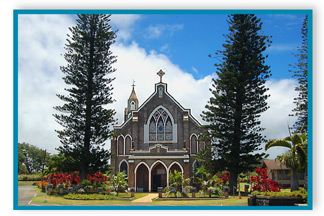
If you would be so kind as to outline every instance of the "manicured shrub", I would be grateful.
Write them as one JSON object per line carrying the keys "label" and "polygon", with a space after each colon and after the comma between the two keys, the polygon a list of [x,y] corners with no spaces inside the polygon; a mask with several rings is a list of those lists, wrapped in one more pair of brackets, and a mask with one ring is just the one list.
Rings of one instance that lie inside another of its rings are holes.
{"label": "manicured shrub", "polygon": [[252,192],[252,195],[259,195],[275,197],[273,196],[283,197],[281,196],[290,197],[298,197],[303,199],[307,201],[307,195],[308,195],[307,191],[303,188],[299,188],[299,190],[291,192],[264,192],[256,191]]}

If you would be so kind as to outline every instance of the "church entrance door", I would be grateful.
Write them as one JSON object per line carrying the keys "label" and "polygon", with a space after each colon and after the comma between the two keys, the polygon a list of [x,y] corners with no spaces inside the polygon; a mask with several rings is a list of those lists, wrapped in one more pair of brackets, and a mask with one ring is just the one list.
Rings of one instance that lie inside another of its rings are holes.
{"label": "church entrance door", "polygon": [[157,192],[157,188],[160,187],[166,187],[167,185],[167,173],[165,168],[161,163],[157,163],[159,164],[155,165],[151,172],[152,180],[152,186],[151,191],[153,192]]}
{"label": "church entrance door", "polygon": [[136,191],[139,192],[148,192],[149,190],[149,171],[147,167],[143,164],[141,164],[138,168],[136,174]]}

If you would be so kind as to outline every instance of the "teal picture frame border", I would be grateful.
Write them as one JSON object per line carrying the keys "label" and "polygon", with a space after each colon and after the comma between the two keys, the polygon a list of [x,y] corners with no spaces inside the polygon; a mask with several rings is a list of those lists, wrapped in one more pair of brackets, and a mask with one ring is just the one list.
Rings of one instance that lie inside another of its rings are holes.
{"label": "teal picture frame border", "polygon": [[[240,10],[183,10],[176,9],[160,10],[147,9],[149,10],[129,9],[103,9],[93,10],[49,9],[28,9],[24,10],[13,10],[13,166],[13,209],[16,210],[312,210],[313,208],[313,10],[309,9],[301,10],[297,10],[293,9],[289,10],[285,9],[262,10],[254,9],[248,10],[244,9]],[[258,14],[308,14],[308,206],[268,206],[264,207],[260,206],[126,206],[128,205],[122,206],[19,206],[18,203],[18,16],[25,14],[44,14],[48,15],[53,14],[100,14],[104,13],[109,14],[198,14],[245,14],[249,13]]]}

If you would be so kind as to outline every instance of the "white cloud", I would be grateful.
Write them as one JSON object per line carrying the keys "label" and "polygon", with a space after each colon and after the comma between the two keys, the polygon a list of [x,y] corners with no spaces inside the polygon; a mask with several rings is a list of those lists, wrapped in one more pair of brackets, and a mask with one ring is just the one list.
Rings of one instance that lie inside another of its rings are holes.
{"label": "white cloud", "polygon": [[114,14],[109,18],[111,19],[110,24],[113,28],[118,29],[117,36],[117,41],[123,40],[126,41],[130,39],[134,28],[133,26],[135,22],[139,20],[141,17],[140,15],[132,14]]}
{"label": "white cloud", "polygon": [[[167,73],[162,80],[168,84],[168,90],[185,108],[191,108],[195,117],[201,122],[200,113],[209,97],[209,93],[208,89],[211,84],[211,76],[208,76],[198,81],[194,79],[192,75],[184,72],[176,65],[171,62],[165,55],[152,51],[148,53],[136,43],[132,43],[131,45],[127,46],[120,44],[113,45],[112,51],[118,56],[118,60],[115,66],[117,68],[116,79],[114,83],[115,88],[114,92],[114,96],[117,100],[115,104],[118,119],[123,121],[123,111],[126,105],[129,96],[131,92],[131,86],[133,78],[136,82],[135,90],[140,104],[144,102],[154,91],[154,84],[159,81],[159,77],[155,74],[161,69]],[[192,103],[192,101],[199,101],[199,103]],[[201,95],[203,91],[205,94]],[[119,123],[123,123],[120,120]]]}
{"label": "white cloud", "polygon": [[18,45],[19,49],[18,56],[19,61],[18,72],[18,142],[28,142],[31,144],[36,145],[42,148],[49,148],[53,151],[59,144],[54,128],[59,128],[51,114],[54,114],[53,106],[61,103],[55,94],[63,92],[64,85],[62,79],[62,74],[58,66],[65,65],[64,58],[60,55],[64,53],[63,49],[68,31],[67,26],[73,25],[73,21],[70,16],[54,15],[19,15],[19,24]]}
{"label": "white cloud", "polygon": [[170,49],[168,44],[164,44],[166,45],[163,45],[160,49],[161,52],[168,53],[170,52]]}
{"label": "white cloud", "polygon": [[[58,67],[65,64],[62,55],[68,27],[74,25],[71,16],[53,15],[40,16],[32,15],[26,15],[19,18],[19,99],[18,115],[19,120],[18,129],[18,141],[30,143],[54,153],[54,149],[58,147],[60,143],[54,130],[59,128],[52,115],[54,113],[53,106],[63,104],[54,94],[64,93],[65,85],[61,79],[63,75]],[[115,103],[111,105],[117,112],[120,125],[123,120],[123,112],[131,91],[132,80],[135,79],[135,90],[141,105],[154,91],[154,84],[160,80],[156,73],[162,68],[166,73],[162,80],[167,83],[169,93],[186,108],[190,108],[194,116],[202,123],[201,114],[211,94],[209,91],[214,73],[196,81],[193,76],[183,71],[166,56],[154,50],[147,51],[135,42],[127,46],[120,42],[112,46],[113,54],[118,56],[118,60],[114,67],[118,69],[114,75],[117,79],[113,82]],[[296,82],[291,80],[267,81],[271,96],[269,100],[270,109],[262,115],[262,126],[266,128],[265,134],[270,138],[282,138],[288,135],[287,128],[288,115],[294,106],[292,101],[296,94],[294,90]],[[288,124],[293,125],[293,119]]]}
{"label": "white cloud", "polygon": [[162,35],[167,36],[172,36],[175,32],[183,29],[183,25],[179,24],[171,24],[173,25],[168,24],[164,25],[160,24],[156,25],[149,25],[151,26],[147,27],[145,37],[151,39],[156,39],[162,36]]}
{"label": "white cloud", "polygon": [[294,20],[298,18],[296,15],[290,14],[269,14],[267,15],[271,18],[282,19]]}
{"label": "white cloud", "polygon": [[192,70],[197,74],[198,74],[198,70],[194,67],[192,65]]}
{"label": "white cloud", "polygon": [[300,45],[298,44],[275,44],[271,45],[268,49],[267,47],[267,51],[271,52],[272,51],[293,51],[298,49],[296,48]]}
{"label": "white cloud", "polygon": [[[284,79],[282,80],[271,80],[266,83],[266,85],[269,89],[268,93],[271,95],[268,99],[268,104],[270,107],[267,111],[262,114],[261,118],[261,126],[267,130],[264,133],[268,139],[281,139],[289,136],[288,125],[291,127],[294,123],[296,121],[296,117],[290,117],[287,115],[292,114],[292,109],[295,108],[295,104],[293,103],[293,99],[299,94],[294,90],[297,85],[297,81],[292,79]],[[274,149],[269,149],[267,153],[269,153],[271,158],[273,158],[277,155],[285,152],[287,149],[279,147],[272,148]]]}

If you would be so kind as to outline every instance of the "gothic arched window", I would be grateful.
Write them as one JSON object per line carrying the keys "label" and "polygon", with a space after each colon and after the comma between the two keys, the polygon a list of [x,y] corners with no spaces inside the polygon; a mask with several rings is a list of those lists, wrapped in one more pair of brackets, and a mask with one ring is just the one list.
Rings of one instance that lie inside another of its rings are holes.
{"label": "gothic arched window", "polygon": [[149,141],[172,141],[173,135],[173,127],[171,119],[167,112],[162,108],[160,108],[153,114],[150,120],[149,127]]}

